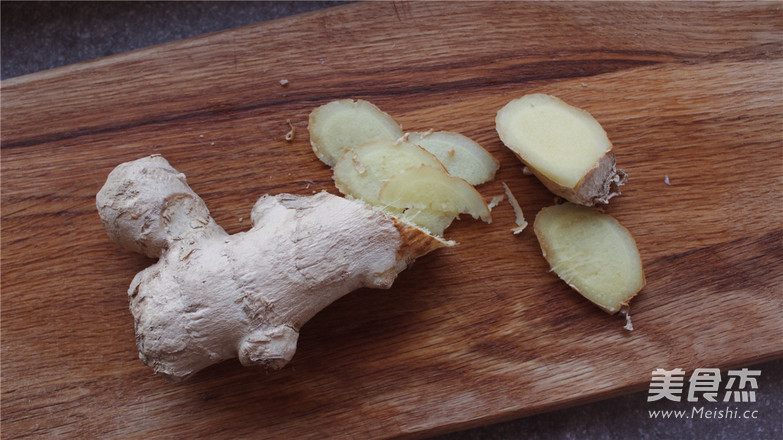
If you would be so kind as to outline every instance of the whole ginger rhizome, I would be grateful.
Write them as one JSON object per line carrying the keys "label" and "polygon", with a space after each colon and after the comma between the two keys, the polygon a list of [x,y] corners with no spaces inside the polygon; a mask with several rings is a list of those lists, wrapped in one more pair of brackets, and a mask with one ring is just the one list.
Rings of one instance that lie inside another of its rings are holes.
{"label": "whole ginger rhizome", "polygon": [[243,365],[258,365],[273,369],[281,368],[290,361],[295,352],[299,329],[316,313],[340,297],[361,287],[389,288],[398,274],[416,258],[435,250],[452,244],[358,201],[346,199],[323,192],[312,196],[281,195],[261,197],[252,209],[250,231],[229,235],[212,218],[203,200],[187,185],[185,178],[161,156],[153,156],[122,164],[112,171],[97,197],[97,208],[107,232],[122,247],[159,260],[135,276],[128,291],[131,310],[135,320],[136,337],[141,359],[158,373],[172,380],[182,379],[214,363],[237,357]]}

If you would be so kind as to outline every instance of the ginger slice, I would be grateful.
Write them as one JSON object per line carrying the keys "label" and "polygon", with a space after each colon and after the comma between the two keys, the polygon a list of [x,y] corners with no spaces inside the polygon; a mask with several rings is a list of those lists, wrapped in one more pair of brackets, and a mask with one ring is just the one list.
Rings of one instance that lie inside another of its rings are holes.
{"label": "ginger slice", "polygon": [[571,287],[588,299],[609,313],[615,313],[628,303],[645,285],[645,281],[641,258],[631,233],[612,217],[594,209],[569,203],[543,208],[536,217],[534,224],[534,230],[540,244],[543,254],[553,271]]}
{"label": "ginger slice", "polygon": [[443,165],[430,153],[416,145],[402,141],[386,140],[380,140],[344,152],[333,168],[336,187],[344,194],[362,200],[366,203],[373,205],[380,205],[379,196],[382,186],[395,175],[406,169],[422,166],[426,166],[444,170]]}
{"label": "ginger slice", "polygon": [[401,209],[429,210],[455,216],[464,213],[470,214],[473,218],[479,218],[487,223],[491,223],[491,215],[486,203],[476,189],[463,179],[449,175],[443,170],[426,166],[406,170],[394,176],[385,183],[380,194],[380,201],[393,207]]}
{"label": "ginger slice", "polygon": [[[489,208],[471,183],[483,183],[494,178],[500,163],[477,143],[458,133],[447,132],[403,133],[400,125],[389,116],[367,101],[346,99],[331,102],[313,110],[310,115],[309,131],[313,150],[320,160],[332,167],[336,186],[347,197],[360,200],[380,208],[400,220],[412,223],[439,236],[462,211],[490,222]],[[398,174],[423,167],[434,171],[415,171],[405,177],[418,176],[413,181],[393,184],[387,194],[396,194],[391,203],[381,199],[382,188],[395,178]],[[410,197],[401,200],[395,196]],[[446,197],[443,201],[436,197]]]}
{"label": "ginger slice", "polygon": [[[446,228],[448,228],[457,216],[453,214],[444,213],[426,209],[418,209],[410,208],[404,210],[401,215],[391,213],[405,222],[415,225],[435,236],[442,236]],[[395,208],[395,212],[399,212],[399,208]],[[389,211],[391,207],[387,207],[386,210]]]}
{"label": "ginger slice", "polygon": [[616,169],[612,145],[604,129],[588,112],[572,106],[553,96],[542,94],[531,94],[509,102],[496,115],[496,129],[501,139],[542,182],[550,191],[574,203],[589,206],[599,203],[608,203],[609,199],[619,194],[619,187],[626,182],[625,171]]}
{"label": "ginger slice", "polygon": [[403,134],[400,126],[392,117],[385,113],[369,102],[362,100],[345,99],[330,102],[315,109],[310,114],[308,127],[311,145],[316,156],[327,165],[333,167],[346,149],[356,147],[374,141],[388,139],[394,140],[400,138]]}
{"label": "ginger slice", "polygon": [[409,134],[408,141],[420,146],[437,157],[451,175],[465,180],[472,185],[478,185],[493,180],[500,163],[486,150],[482,146],[465,136],[454,132],[439,131],[437,132],[415,132]]}

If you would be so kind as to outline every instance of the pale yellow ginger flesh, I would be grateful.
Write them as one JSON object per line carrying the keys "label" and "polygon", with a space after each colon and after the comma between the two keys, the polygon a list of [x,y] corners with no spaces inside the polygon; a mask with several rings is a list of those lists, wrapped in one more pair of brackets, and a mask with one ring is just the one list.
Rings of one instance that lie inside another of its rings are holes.
{"label": "pale yellow ginger flesh", "polygon": [[285,366],[294,355],[300,328],[316,313],[340,297],[361,287],[389,288],[398,274],[416,258],[442,247],[454,245],[359,201],[349,200],[323,192],[312,196],[278,195],[261,197],[252,209],[250,230],[230,235],[215,223],[202,199],[187,185],[185,177],[160,156],[153,156],[118,165],[95,198],[98,210],[108,235],[123,247],[159,260],[135,276],[128,291],[131,311],[135,319],[136,337],[140,358],[156,372],[172,380],[182,379],[214,363],[237,357],[243,365],[255,365],[275,369]]}
{"label": "pale yellow ginger flesh", "polygon": [[471,185],[462,179],[455,177],[435,168],[424,166],[408,169],[394,176],[385,183],[380,193],[380,202],[396,208],[420,210],[428,210],[456,216],[462,213],[470,214],[473,218],[480,219],[488,223],[491,222],[491,215],[486,203],[478,191]]}
{"label": "pale yellow ginger flesh", "polygon": [[612,145],[600,124],[586,111],[572,106],[553,96],[542,94],[531,94],[510,102],[497,112],[496,129],[500,138],[541,181],[552,192],[574,203],[589,206],[599,203],[608,203],[609,199],[619,194],[619,187],[626,182],[625,171],[616,169]]}
{"label": "pale yellow ginger flesh", "polygon": [[436,236],[442,236],[445,231],[457,217],[457,215],[437,211],[430,209],[421,209],[409,208],[405,209],[392,207],[387,205],[384,209],[390,212],[394,216],[419,227]]}
{"label": "pale yellow ginger flesh", "polygon": [[408,134],[408,141],[420,146],[437,157],[444,166],[450,175],[461,178],[473,185],[478,185],[493,180],[500,163],[484,148],[466,136],[452,132],[439,131],[437,132],[416,132]]}
{"label": "pale yellow ginger flesh", "polygon": [[[474,206],[465,208],[470,215],[489,218],[482,199],[479,205],[474,198],[478,193],[472,188],[468,192],[463,185],[483,183],[493,178],[500,164],[485,149],[465,136],[450,132],[402,133],[399,125],[388,115],[366,101],[340,100],[320,106],[311,113],[309,129],[313,148],[318,157],[333,168],[336,187],[345,195],[379,207],[394,216],[416,225],[435,235],[441,235],[461,211],[453,209],[454,200],[425,199],[431,197],[449,196],[467,192]],[[380,200],[381,188],[398,174],[422,167],[429,167],[439,174],[434,183],[456,185],[451,191],[416,188],[410,185],[425,185],[433,183],[429,179],[413,181],[407,184],[409,192],[416,195],[416,200],[394,200],[394,204]]]}
{"label": "pale yellow ginger flesh", "polygon": [[310,114],[308,127],[311,145],[317,157],[326,164],[333,167],[346,149],[356,147],[374,141],[388,139],[399,139],[403,134],[400,125],[390,116],[379,109],[375,105],[363,100],[345,99],[331,102],[317,108]]}
{"label": "pale yellow ginger flesh", "polygon": [[645,281],[641,258],[631,233],[612,217],[594,209],[569,203],[543,208],[536,217],[534,224],[534,230],[545,258],[554,272],[570,286],[594,303],[609,313],[615,313],[628,303],[645,285]]}
{"label": "pale yellow ginger flesh", "polygon": [[446,171],[435,156],[416,145],[402,141],[381,140],[366,144],[356,148],[346,150],[334,166],[334,178],[336,187],[344,194],[363,201],[372,205],[381,205],[379,197],[382,186],[395,175],[409,168],[427,166]]}

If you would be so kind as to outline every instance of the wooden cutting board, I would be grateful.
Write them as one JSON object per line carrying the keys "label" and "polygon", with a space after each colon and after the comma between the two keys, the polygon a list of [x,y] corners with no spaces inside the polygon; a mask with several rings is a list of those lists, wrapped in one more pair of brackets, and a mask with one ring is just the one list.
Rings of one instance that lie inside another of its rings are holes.
{"label": "wooden cutting board", "polygon": [[[653,368],[738,367],[783,356],[783,129],[783,17],[779,3],[728,4],[654,3],[382,3],[348,5],[2,81],[2,426],[4,437],[163,438],[362,438],[419,437],[541,412],[646,388]],[[390,291],[359,290],[332,304],[304,327],[294,361],[282,371],[265,373],[228,360],[178,384],[166,383],[138,360],[126,291],[132,277],[152,261],[122,251],[104,234],[93,199],[113,166],[156,152],[167,158],[205,200],[217,221],[231,233],[246,230],[253,201],[265,193],[335,191],[329,170],[311,153],[306,125],[310,110],[337,98],[369,99],[410,130],[456,130],[480,142],[502,162],[496,180],[478,188],[487,199],[503,193],[501,182],[509,184],[529,219],[554,200],[499,141],[494,128],[494,113],[511,99],[533,92],[550,93],[591,112],[602,123],[616,147],[618,164],[631,175],[626,190],[605,209],[633,232],[643,257],[649,284],[632,303],[634,332],[623,331],[623,318],[602,313],[550,273],[531,229],[512,236],[514,213],[506,202],[494,209],[492,225],[463,219],[446,232],[461,245],[428,255],[402,274]],[[289,119],[297,131],[293,143],[284,141]]]}

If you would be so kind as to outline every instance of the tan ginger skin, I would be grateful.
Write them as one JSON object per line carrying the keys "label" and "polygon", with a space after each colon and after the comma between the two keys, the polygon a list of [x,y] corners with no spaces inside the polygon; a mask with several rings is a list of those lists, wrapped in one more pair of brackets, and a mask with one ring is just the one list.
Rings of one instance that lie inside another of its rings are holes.
{"label": "tan ginger skin", "polygon": [[300,327],[319,311],[343,295],[362,287],[389,288],[398,274],[416,258],[453,243],[443,241],[367,205],[323,192],[312,196],[281,195],[261,197],[252,209],[250,231],[229,235],[212,219],[204,202],[187,184],[184,175],[173,168],[162,156],[152,156],[122,164],[112,171],[97,197],[97,207],[108,234],[123,247],[160,260],[135,276],[128,291],[131,311],[135,319],[136,339],[142,361],[170,380],[180,380],[214,363],[237,357],[244,366],[257,365],[275,369],[284,367],[293,357]]}

